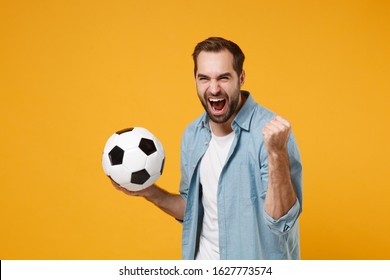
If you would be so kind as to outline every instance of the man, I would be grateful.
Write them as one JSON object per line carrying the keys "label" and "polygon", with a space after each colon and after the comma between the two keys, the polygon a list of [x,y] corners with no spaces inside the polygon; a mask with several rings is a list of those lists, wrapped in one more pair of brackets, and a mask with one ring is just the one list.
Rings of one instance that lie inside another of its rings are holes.
{"label": "man", "polygon": [[170,215],[183,222],[182,249],[183,259],[300,259],[300,247],[298,217],[302,210],[302,169],[299,151],[288,121],[276,115],[255,102],[249,92],[241,90],[245,80],[245,73],[243,69],[244,55],[237,44],[222,38],[212,37],[199,43],[195,48],[193,55],[196,86],[199,98],[206,112],[188,126],[183,135],[181,147],[181,173],[180,194],[171,194],[155,185],[138,192],[130,192],[113,183],[115,187],[127,194],[143,196]]}

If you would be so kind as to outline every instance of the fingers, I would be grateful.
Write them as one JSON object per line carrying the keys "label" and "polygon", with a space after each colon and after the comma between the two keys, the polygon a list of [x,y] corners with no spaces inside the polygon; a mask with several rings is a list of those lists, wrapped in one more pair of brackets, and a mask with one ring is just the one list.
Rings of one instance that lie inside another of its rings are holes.
{"label": "fingers", "polygon": [[291,129],[291,125],[289,121],[280,116],[276,116],[266,123],[262,130],[264,141],[269,151],[278,151],[284,149],[286,146]]}
{"label": "fingers", "polygon": [[288,127],[291,127],[291,125],[289,121],[280,116],[275,116],[277,117],[272,118],[279,123],[283,124]]}
{"label": "fingers", "polygon": [[118,190],[128,195],[135,195],[133,193],[135,192],[130,191],[123,187],[119,187]]}
{"label": "fingers", "polygon": [[278,130],[284,130],[288,129],[288,131],[291,127],[291,124],[285,119],[280,116],[276,116],[270,120],[266,126],[271,130],[273,131]]}
{"label": "fingers", "polygon": [[138,191],[131,191],[121,186],[117,187],[116,189],[122,192],[127,195],[132,196],[140,196],[140,192]]}
{"label": "fingers", "polygon": [[263,133],[268,133],[266,134],[272,133],[270,134],[289,132],[291,129],[291,124],[285,119],[280,116],[277,116],[273,118],[267,123],[266,124],[263,129]]}
{"label": "fingers", "polygon": [[111,184],[116,188],[120,187],[120,185],[118,184],[110,178]]}
{"label": "fingers", "polygon": [[110,178],[111,182],[115,189],[124,193],[131,196],[137,196],[139,195],[138,192],[130,191],[123,187],[118,184]]}
{"label": "fingers", "polygon": [[275,121],[277,120],[271,119],[264,127],[264,129],[269,133],[278,133],[279,131],[283,131],[285,128],[285,126],[279,122]]}

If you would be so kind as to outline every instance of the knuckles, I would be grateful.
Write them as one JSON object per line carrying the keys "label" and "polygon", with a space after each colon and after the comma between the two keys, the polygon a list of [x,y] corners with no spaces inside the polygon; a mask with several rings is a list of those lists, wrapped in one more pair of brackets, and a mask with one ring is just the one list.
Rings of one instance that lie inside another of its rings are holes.
{"label": "knuckles", "polygon": [[291,123],[279,116],[276,116],[266,123],[264,127],[262,128],[262,132],[264,139],[265,143],[268,145],[272,145],[277,143],[286,142],[288,137],[291,130]]}

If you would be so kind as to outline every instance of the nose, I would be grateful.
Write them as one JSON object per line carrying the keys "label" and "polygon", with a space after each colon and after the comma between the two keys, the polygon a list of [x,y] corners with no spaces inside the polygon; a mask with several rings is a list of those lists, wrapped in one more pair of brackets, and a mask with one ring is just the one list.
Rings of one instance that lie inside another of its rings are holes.
{"label": "nose", "polygon": [[218,81],[217,81],[213,79],[211,81],[210,79],[209,89],[210,93],[215,95],[215,94],[219,93],[220,89]]}

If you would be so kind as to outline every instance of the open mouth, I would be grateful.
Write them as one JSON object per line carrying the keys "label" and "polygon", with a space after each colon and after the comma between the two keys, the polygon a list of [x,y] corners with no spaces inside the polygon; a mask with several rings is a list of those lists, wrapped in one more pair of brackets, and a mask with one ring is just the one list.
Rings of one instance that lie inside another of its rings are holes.
{"label": "open mouth", "polygon": [[223,113],[226,103],[226,99],[222,97],[217,98],[213,97],[208,99],[210,106],[213,112],[214,113],[216,114]]}

